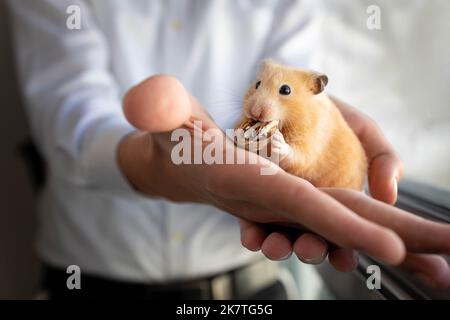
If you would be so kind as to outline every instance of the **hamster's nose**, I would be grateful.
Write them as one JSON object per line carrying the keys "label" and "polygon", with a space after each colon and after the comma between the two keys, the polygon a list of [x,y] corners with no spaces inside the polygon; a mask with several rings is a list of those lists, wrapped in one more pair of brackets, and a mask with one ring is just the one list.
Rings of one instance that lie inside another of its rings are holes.
{"label": "hamster's nose", "polygon": [[275,109],[271,106],[267,105],[262,105],[264,106],[256,106],[251,109],[250,112],[251,117],[255,120],[263,122],[268,122],[273,120],[276,115]]}
{"label": "hamster's nose", "polygon": [[262,108],[257,106],[253,106],[250,111],[250,113],[251,117],[255,120],[259,120],[260,117],[262,113]]}

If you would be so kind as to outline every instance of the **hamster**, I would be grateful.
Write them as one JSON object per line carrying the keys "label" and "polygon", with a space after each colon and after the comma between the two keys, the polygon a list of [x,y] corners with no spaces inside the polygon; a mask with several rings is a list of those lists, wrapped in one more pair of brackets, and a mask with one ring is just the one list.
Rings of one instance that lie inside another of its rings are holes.
{"label": "hamster", "polygon": [[265,60],[262,65],[256,81],[250,86],[245,95],[243,106],[243,118],[237,128],[249,127],[249,121],[255,123],[276,123],[278,129],[270,138],[270,153],[276,154],[280,167],[290,173],[307,180],[317,187],[337,187],[363,190],[368,165],[364,150],[359,140],[346,122],[338,109],[334,104],[325,94],[321,94],[329,79],[325,75],[300,69],[284,66],[270,60]]}

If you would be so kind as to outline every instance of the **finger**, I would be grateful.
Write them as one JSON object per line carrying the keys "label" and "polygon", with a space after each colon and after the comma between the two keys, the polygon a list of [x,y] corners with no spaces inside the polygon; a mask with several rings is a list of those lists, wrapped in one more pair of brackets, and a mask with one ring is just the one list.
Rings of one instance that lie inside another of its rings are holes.
{"label": "finger", "polygon": [[362,217],[393,230],[401,237],[409,251],[420,253],[441,253],[450,254],[450,225],[431,221],[379,201],[370,198],[361,193],[342,189],[333,189],[321,189],[337,199],[349,208],[361,215]]}
{"label": "finger", "polygon": [[[265,225],[253,222],[243,219],[239,219],[241,228],[241,241],[244,247],[252,251],[257,251],[261,249],[264,255],[272,260],[283,260],[290,256],[293,251],[302,262],[309,264],[319,264],[325,259],[328,253],[328,244],[324,239],[317,235],[306,233],[299,236],[295,235],[290,231],[295,231],[292,227],[269,225]],[[333,256],[330,261],[338,271],[349,271],[353,270],[355,262],[352,251],[343,249],[335,249],[342,252]],[[249,210],[261,214],[268,213],[263,209],[252,206],[242,201],[231,201],[227,202],[229,210],[242,213],[248,215]],[[269,230],[283,230],[278,232],[273,232]],[[293,245],[291,239],[296,238]],[[294,232],[297,234],[302,231]],[[264,228],[268,226],[271,228]]]}
{"label": "finger", "polygon": [[443,257],[437,255],[421,254],[408,254],[404,262],[399,266],[403,269],[409,272],[414,274],[422,283],[430,287],[435,288],[440,288],[442,289],[450,287],[450,269],[447,263]]}
{"label": "finger", "polygon": [[330,251],[328,258],[331,265],[337,270],[343,272],[350,272],[356,269],[358,265],[357,252],[350,249],[336,248]]}
{"label": "finger", "polygon": [[289,258],[292,252],[292,244],[288,237],[284,234],[279,232],[271,232],[268,236],[263,242],[261,249],[262,253],[270,260],[284,260]]}
{"label": "finger", "polygon": [[345,248],[361,250],[390,264],[397,264],[403,260],[405,252],[404,246],[400,238],[391,230],[380,226],[359,216],[336,201],[320,193],[314,188],[299,188],[298,185],[299,178],[287,174],[286,180],[292,180],[292,185],[283,185],[288,181],[278,180],[274,180],[274,190],[284,190],[282,192],[265,195],[262,199],[261,205],[273,206],[273,204],[278,204],[280,210],[287,215],[288,218],[296,217],[300,223],[308,229],[322,236],[331,242]]}
{"label": "finger", "polygon": [[380,153],[372,159],[369,166],[369,186],[370,194],[376,199],[393,205],[397,200],[398,188],[398,182],[402,174],[402,164],[398,157],[392,152]]}
{"label": "finger", "polygon": [[212,128],[219,129],[217,125],[212,119],[205,109],[198,101],[194,96],[190,95],[191,115],[185,122],[184,125],[186,127],[192,128],[194,124],[194,121],[199,121],[202,130],[205,131]]}
{"label": "finger", "polygon": [[319,236],[309,233],[305,233],[299,237],[294,243],[293,250],[298,258],[303,262],[309,264],[319,264],[324,261],[328,253],[328,246],[325,240]]}
{"label": "finger", "polygon": [[[380,226],[359,216],[329,196],[319,191],[304,180],[279,170],[276,175],[261,175],[259,171],[260,166],[254,165],[238,166],[220,182],[222,194],[235,199],[241,199],[245,197],[246,201],[256,203],[270,211],[278,213],[281,221],[298,223],[341,247],[361,250],[387,263],[398,264],[403,260],[405,253],[404,245],[399,237],[391,230]],[[273,213],[270,219],[275,219]],[[263,222],[275,222],[273,221],[259,221]]]}
{"label": "finger", "polygon": [[[283,260],[288,258],[292,252],[292,245],[291,238],[295,238],[299,231],[289,227],[258,223],[250,221],[246,219],[239,219],[241,236],[241,242],[244,247],[252,251],[257,251],[262,250],[262,253],[268,258],[272,260]],[[228,212],[241,214],[247,216],[251,215],[255,212],[258,214],[268,214],[265,209],[240,201],[227,201],[221,200],[218,206],[226,209]]]}
{"label": "finger", "polygon": [[239,219],[240,224],[241,242],[244,247],[251,251],[259,251],[263,243],[267,236],[267,233],[263,225],[256,223],[243,219]]}
{"label": "finger", "polygon": [[397,183],[401,178],[403,174],[403,166],[401,161],[394,150],[392,146],[384,136],[382,132],[373,120],[358,111],[347,104],[333,97],[332,99],[343,115],[349,125],[358,137],[364,149],[369,161],[369,187],[371,195],[378,200],[391,204],[395,203],[397,196]]}
{"label": "finger", "polygon": [[[257,223],[246,219],[239,219],[241,238],[241,242],[244,247],[252,251],[257,251],[262,250],[262,253],[268,258],[272,260],[283,260],[288,258],[292,252],[292,244],[290,239],[292,236],[289,232],[299,232],[296,230],[288,227]],[[271,214],[267,210],[243,201],[215,199],[216,206],[237,216],[254,217],[258,215],[266,215]],[[274,230],[281,230],[279,231],[272,231]]]}
{"label": "finger", "polygon": [[155,132],[164,132],[172,130],[181,126],[191,115],[191,96],[181,83],[174,77],[163,75],[156,75],[145,80],[133,87],[127,92],[123,102],[125,116],[130,123],[137,128],[144,131]]}

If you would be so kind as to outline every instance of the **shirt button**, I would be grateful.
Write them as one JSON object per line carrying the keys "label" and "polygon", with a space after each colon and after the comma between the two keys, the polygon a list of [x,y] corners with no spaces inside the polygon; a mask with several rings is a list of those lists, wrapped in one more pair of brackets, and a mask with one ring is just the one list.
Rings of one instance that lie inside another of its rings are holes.
{"label": "shirt button", "polygon": [[182,22],[179,20],[173,20],[171,24],[171,28],[176,32],[178,32],[182,30],[183,26]]}
{"label": "shirt button", "polygon": [[176,232],[172,234],[171,239],[172,241],[177,243],[182,242],[185,238],[183,233],[179,232]]}

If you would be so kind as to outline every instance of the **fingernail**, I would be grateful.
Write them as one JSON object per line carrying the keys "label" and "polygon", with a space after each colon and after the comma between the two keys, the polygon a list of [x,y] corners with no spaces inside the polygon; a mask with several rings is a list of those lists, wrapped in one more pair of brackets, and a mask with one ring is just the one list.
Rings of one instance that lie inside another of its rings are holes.
{"label": "fingernail", "polygon": [[325,260],[327,253],[326,249],[322,254],[321,256],[313,258],[300,258],[299,256],[299,260],[300,260],[305,263],[315,265],[317,265],[321,263]]}
{"label": "fingernail", "polygon": [[429,287],[434,288],[435,286],[434,282],[426,275],[422,273],[415,273],[414,276],[417,279],[425,285]]}
{"label": "fingernail", "polygon": [[396,176],[393,180],[392,185],[393,192],[395,196],[395,198],[393,203],[394,205],[397,199],[398,189],[398,182]]}
{"label": "fingernail", "polygon": [[307,264],[310,264],[315,265],[320,264],[324,261],[328,254],[327,245],[327,244],[324,239],[320,238],[321,237],[316,237],[316,241],[317,240],[323,243],[323,247],[326,249],[322,251],[320,256],[310,257],[311,258],[302,257],[298,256],[299,260]]}
{"label": "fingernail", "polygon": [[393,181],[393,189],[397,194],[398,188],[398,183],[397,178],[394,178]]}
{"label": "fingernail", "polygon": [[282,257],[278,260],[285,260],[291,257],[292,253],[292,252],[291,250],[288,254],[283,257]]}
{"label": "fingernail", "polygon": [[311,258],[307,259],[299,258],[302,262],[307,263],[305,264],[317,265],[323,262],[324,261],[324,257],[319,257],[317,258]]}

